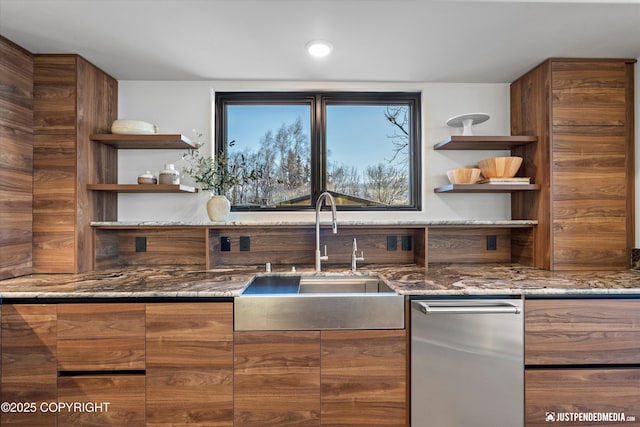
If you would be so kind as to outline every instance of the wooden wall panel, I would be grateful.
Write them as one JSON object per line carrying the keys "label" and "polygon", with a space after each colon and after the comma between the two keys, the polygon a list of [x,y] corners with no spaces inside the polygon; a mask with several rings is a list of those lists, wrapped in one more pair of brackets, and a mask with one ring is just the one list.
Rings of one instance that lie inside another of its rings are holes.
{"label": "wooden wall panel", "polygon": [[[511,262],[511,229],[450,229],[430,228],[428,242],[429,263],[455,262],[464,263]],[[488,235],[494,235],[497,239],[497,250],[486,250],[486,240]]]}
{"label": "wooden wall panel", "polygon": [[32,251],[31,247],[32,233],[33,139],[33,58],[31,54],[0,35],[0,150],[2,154],[0,158],[0,280],[32,273]]}
{"label": "wooden wall panel", "polygon": [[406,368],[407,354],[405,330],[370,330],[366,331],[321,331],[322,373],[321,380],[322,412],[321,417],[323,426],[391,426],[400,427],[408,425],[407,414],[408,402]]}
{"label": "wooden wall panel", "polygon": [[[538,135],[538,143],[513,150],[513,154],[525,157],[524,174],[534,177],[534,182],[542,185],[541,192],[521,192],[512,194],[512,215],[514,219],[538,219],[538,225],[532,233],[521,230],[514,231],[513,260],[553,270],[598,269],[621,269],[630,267],[632,239],[634,233],[633,132],[634,91],[633,72],[634,60],[612,60],[550,59],[511,84],[511,134]],[[533,238],[533,252],[526,247]]]}
{"label": "wooden wall panel", "polygon": [[[57,398],[56,337],[56,305],[47,304],[29,304],[21,305],[3,304],[1,316],[2,322],[2,344],[1,385],[3,402],[55,402]],[[34,413],[12,413],[1,411],[0,416],[0,426],[56,427],[56,414],[38,411]]]}
{"label": "wooden wall panel", "polygon": [[[118,264],[123,265],[188,265],[205,266],[206,258],[206,247],[205,238],[206,228],[179,228],[171,229],[163,228],[161,229],[149,229],[117,230],[118,240],[119,259]],[[136,252],[136,237],[147,237],[146,252]]]}
{"label": "wooden wall panel", "polygon": [[117,118],[117,81],[77,55],[36,55],[34,69],[34,126],[35,132],[34,155],[34,230],[34,271],[41,273],[74,273],[92,270],[94,261],[93,236],[89,223],[93,220],[112,220],[116,219],[117,203],[117,194],[94,194],[86,189],[87,183],[98,183],[110,180],[115,182],[117,175],[116,149],[88,140],[91,133],[108,131],[112,122]]}
{"label": "wooden wall panel", "polygon": [[320,331],[288,332],[262,332],[235,332],[234,337],[234,415],[236,427],[252,426],[257,427],[289,427],[320,426]]}
{"label": "wooden wall panel", "polygon": [[511,196],[512,219],[537,219],[538,225],[532,230],[513,230],[512,261],[547,269],[551,267],[550,247],[551,231],[550,206],[551,190],[550,179],[550,128],[549,124],[550,108],[550,63],[543,63],[512,83],[510,99],[511,111],[511,134],[537,136],[539,142],[512,149],[512,155],[524,157],[524,161],[521,170],[521,175],[532,177],[532,182],[541,185],[541,189],[537,191],[514,192]]}
{"label": "wooden wall panel", "polygon": [[627,80],[625,63],[621,61],[597,61],[553,61],[551,70],[553,75],[551,88],[552,92],[552,122],[553,126],[564,125],[579,125],[624,126],[626,119],[626,86]]}
{"label": "wooden wall panel", "polygon": [[[312,226],[292,228],[247,228],[243,230],[227,229],[211,230],[209,245],[216,250],[212,256],[214,265],[261,264],[268,262],[274,264],[305,265],[313,265],[315,261],[315,228]],[[331,228],[322,225],[320,235],[321,253],[326,245],[329,258],[323,265],[339,265],[350,266],[351,260],[353,238],[357,238],[358,254],[363,250],[365,260],[357,265],[364,265],[368,263],[386,263],[405,264],[414,262],[414,249],[415,245],[414,230],[405,228],[360,228],[338,227],[338,234],[332,234]],[[239,241],[241,236],[248,236],[251,240],[250,252],[239,251]],[[223,236],[231,238],[231,251],[227,252],[220,251],[220,240]],[[387,252],[387,236],[394,236],[396,240],[397,250]],[[411,236],[411,250],[402,250],[402,236]]]}
{"label": "wooden wall panel", "polygon": [[233,303],[224,303],[159,303],[147,304],[147,366],[146,375],[147,397],[147,427],[174,426],[233,426]]}

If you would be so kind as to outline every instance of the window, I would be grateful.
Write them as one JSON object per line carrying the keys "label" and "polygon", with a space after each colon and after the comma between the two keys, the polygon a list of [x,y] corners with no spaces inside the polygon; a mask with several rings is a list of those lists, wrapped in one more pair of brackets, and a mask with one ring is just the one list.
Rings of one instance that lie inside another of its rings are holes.
{"label": "window", "polygon": [[312,208],[319,194],[324,191],[332,192],[340,210],[418,210],[420,206],[420,93],[324,92],[319,93],[261,92],[225,92],[216,94],[216,151],[226,151],[231,164],[243,161],[247,167],[260,172],[260,179],[229,189],[228,194],[234,210],[294,210]]}

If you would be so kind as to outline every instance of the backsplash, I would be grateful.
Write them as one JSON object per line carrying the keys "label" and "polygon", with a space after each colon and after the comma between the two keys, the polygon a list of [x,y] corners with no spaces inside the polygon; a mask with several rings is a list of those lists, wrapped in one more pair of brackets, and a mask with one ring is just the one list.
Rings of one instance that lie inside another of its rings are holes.
{"label": "backsplash", "polygon": [[632,249],[632,268],[635,269],[640,269],[640,248],[636,248]]}

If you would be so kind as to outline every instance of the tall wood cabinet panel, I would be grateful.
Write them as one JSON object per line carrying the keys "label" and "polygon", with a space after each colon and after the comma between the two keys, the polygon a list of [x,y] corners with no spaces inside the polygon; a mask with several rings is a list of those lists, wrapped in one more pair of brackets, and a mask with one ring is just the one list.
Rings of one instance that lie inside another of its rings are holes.
{"label": "tall wood cabinet panel", "polygon": [[89,141],[89,134],[107,131],[117,116],[117,81],[78,55],[34,55],[34,154],[33,225],[33,271],[39,273],[76,273],[93,269],[93,254],[92,233],[89,225],[91,220],[115,220],[117,213],[117,198],[116,194],[88,192],[86,187],[89,182],[115,182],[117,175],[116,148]]}
{"label": "tall wood cabinet panel", "polygon": [[0,227],[0,280],[32,273],[32,184],[33,162],[33,58],[31,54],[0,35],[0,153]]}
{"label": "tall wood cabinet panel", "polygon": [[231,302],[212,302],[208,303],[159,303],[147,304],[146,338],[147,354],[146,386],[147,392],[146,401],[147,427],[174,426],[209,426],[214,427],[233,426],[233,306]]}
{"label": "tall wood cabinet panel", "polygon": [[525,192],[512,194],[512,219],[538,219],[538,227],[513,231],[512,254],[516,261],[552,270],[607,269],[622,269],[630,266],[634,232],[634,190],[633,165],[634,127],[633,123],[634,101],[634,60],[582,59],[549,59],[511,84],[511,134],[538,135],[538,144],[513,148],[513,154],[525,157],[524,174],[533,177],[535,182],[541,184],[541,192]]}
{"label": "tall wood cabinet panel", "polygon": [[[56,306],[43,304],[2,304],[2,344],[1,388],[3,402],[33,402],[38,405],[42,402],[55,402],[57,398],[56,331]],[[56,427],[56,412],[42,412],[37,405],[34,412],[13,412],[1,411],[0,416],[0,426],[46,427]]]}

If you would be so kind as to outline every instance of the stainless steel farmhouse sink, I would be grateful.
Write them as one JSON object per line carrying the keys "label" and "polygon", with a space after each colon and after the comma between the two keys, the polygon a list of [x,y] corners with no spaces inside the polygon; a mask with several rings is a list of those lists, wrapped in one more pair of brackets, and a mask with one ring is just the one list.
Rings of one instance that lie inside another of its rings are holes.
{"label": "stainless steel farmhouse sink", "polygon": [[404,327],[404,297],[396,294],[376,276],[364,275],[332,275],[328,276],[280,275],[256,276],[239,298],[235,298],[234,311],[234,327],[236,331],[265,330],[315,330],[338,329],[396,329]]}

